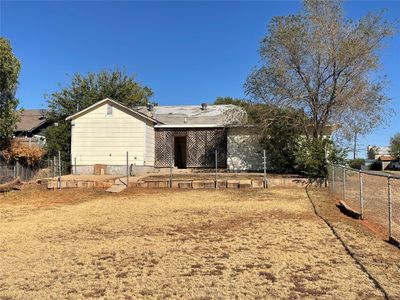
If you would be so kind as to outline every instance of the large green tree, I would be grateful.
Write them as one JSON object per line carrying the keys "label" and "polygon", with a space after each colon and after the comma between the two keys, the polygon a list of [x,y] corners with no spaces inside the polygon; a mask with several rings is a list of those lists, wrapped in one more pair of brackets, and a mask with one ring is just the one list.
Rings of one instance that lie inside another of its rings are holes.
{"label": "large green tree", "polygon": [[47,147],[50,155],[58,151],[62,151],[63,159],[68,161],[70,158],[70,126],[69,122],[65,121],[66,117],[74,114],[78,111],[90,106],[100,100],[107,98],[111,98],[127,106],[131,107],[135,105],[144,105],[148,104],[153,93],[150,88],[137,82],[134,76],[129,76],[125,71],[117,70],[104,70],[97,73],[89,73],[85,75],[75,74],[72,78],[71,83],[66,87],[50,95],[48,99],[49,112],[48,117],[55,124],[46,130]]}
{"label": "large green tree", "polygon": [[396,133],[392,138],[391,136],[390,143],[390,154],[396,159],[400,160],[400,133]]}
{"label": "large green tree", "polygon": [[19,102],[15,95],[18,85],[18,79],[21,66],[19,61],[13,53],[10,43],[7,39],[0,37],[0,147],[5,146],[7,142],[11,139],[16,128],[16,123],[18,122],[19,116],[17,109]]}
{"label": "large green tree", "polygon": [[307,118],[301,111],[291,108],[282,108],[270,105],[266,105],[261,112],[258,122],[260,129],[260,143],[262,148],[266,150],[266,154],[270,165],[274,171],[286,173],[298,171],[296,163],[296,152],[299,146],[301,139],[305,135],[307,124]]}

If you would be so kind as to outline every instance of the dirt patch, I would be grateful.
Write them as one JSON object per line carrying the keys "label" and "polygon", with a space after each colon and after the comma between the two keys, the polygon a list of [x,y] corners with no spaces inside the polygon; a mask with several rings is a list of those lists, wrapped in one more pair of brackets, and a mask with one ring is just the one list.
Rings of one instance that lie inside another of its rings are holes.
{"label": "dirt patch", "polygon": [[49,190],[42,185],[34,184],[25,184],[21,186],[21,190],[17,190],[4,193],[0,199],[0,206],[7,205],[21,205],[44,206],[71,204],[75,204],[91,200],[106,195],[104,189],[95,188],[87,189],[73,189],[53,190]]}
{"label": "dirt patch", "polygon": [[381,285],[391,298],[395,299],[400,298],[400,250],[394,246],[387,243],[387,234],[385,229],[378,224],[364,220],[356,220],[341,213],[336,205],[338,203],[330,196],[326,190],[310,189],[310,195],[315,205],[318,212],[330,223],[349,249],[352,254],[365,268],[368,273]]}

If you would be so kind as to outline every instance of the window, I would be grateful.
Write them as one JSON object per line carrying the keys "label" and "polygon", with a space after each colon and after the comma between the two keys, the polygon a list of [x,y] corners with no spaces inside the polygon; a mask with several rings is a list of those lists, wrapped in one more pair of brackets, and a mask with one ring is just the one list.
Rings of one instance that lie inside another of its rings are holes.
{"label": "window", "polygon": [[108,116],[112,116],[113,112],[113,107],[111,105],[107,104],[107,111],[106,115]]}

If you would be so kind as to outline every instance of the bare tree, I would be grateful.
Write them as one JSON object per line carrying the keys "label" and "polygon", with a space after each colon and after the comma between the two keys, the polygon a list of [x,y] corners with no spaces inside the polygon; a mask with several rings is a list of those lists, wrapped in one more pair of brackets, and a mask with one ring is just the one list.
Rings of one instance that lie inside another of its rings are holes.
{"label": "bare tree", "polygon": [[[353,154],[353,159],[356,159],[359,143],[359,138],[369,133],[380,124],[384,123],[386,118],[390,116],[392,112],[388,108],[386,113],[381,111],[383,110],[379,107],[374,107],[375,101],[364,101],[360,100],[359,104],[357,102],[343,111],[342,116],[343,121],[338,131],[338,136],[341,138],[352,144],[350,147]],[[358,106],[364,107],[360,110]],[[372,98],[374,95],[371,95]]]}
{"label": "bare tree", "polygon": [[370,77],[379,67],[378,51],[383,47],[383,39],[393,34],[393,26],[383,20],[382,14],[374,14],[370,13],[356,22],[343,16],[341,1],[329,1],[305,0],[301,11],[296,15],[274,17],[270,24],[266,37],[262,40],[260,52],[262,62],[262,66],[251,73],[247,80],[245,87],[247,94],[256,100],[280,106],[287,106],[303,110],[311,121],[312,131],[304,133],[315,139],[319,139],[323,137],[325,126],[331,123],[348,124],[353,111],[363,116],[359,120],[358,129],[366,124],[375,126],[380,123],[375,112],[379,110],[379,114],[383,116],[383,110],[389,99],[383,93],[385,81]]}

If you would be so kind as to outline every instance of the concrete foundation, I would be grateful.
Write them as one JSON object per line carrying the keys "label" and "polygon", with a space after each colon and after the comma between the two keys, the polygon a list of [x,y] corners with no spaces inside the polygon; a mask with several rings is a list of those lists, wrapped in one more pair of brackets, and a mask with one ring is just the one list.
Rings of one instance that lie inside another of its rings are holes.
{"label": "concrete foundation", "polygon": [[[94,165],[79,165],[75,166],[72,166],[72,174],[77,175],[90,175],[95,174],[95,169]],[[146,166],[130,165],[129,168],[130,176],[136,176],[154,172],[154,167],[152,166]],[[119,175],[123,176],[126,175],[126,165],[106,165],[104,175]]]}

